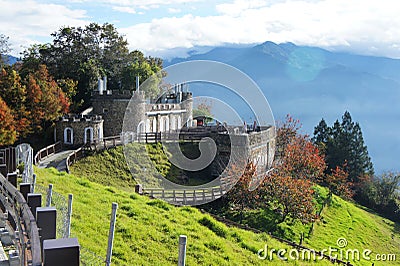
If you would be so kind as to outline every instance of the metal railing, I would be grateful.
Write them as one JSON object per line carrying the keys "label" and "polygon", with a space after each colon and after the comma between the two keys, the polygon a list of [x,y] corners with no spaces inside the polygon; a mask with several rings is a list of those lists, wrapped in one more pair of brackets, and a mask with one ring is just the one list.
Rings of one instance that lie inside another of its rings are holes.
{"label": "metal railing", "polygon": [[77,160],[83,158],[85,153],[85,146],[83,146],[79,148],[70,153],[66,159],[66,172],[69,173],[70,173],[70,169],[69,166],[73,164]]}
{"label": "metal railing", "polygon": [[0,174],[0,200],[3,210],[8,212],[8,218],[11,225],[16,233],[18,232],[18,238],[16,238],[21,256],[22,265],[31,265],[35,266],[42,265],[41,256],[41,247],[40,243],[39,232],[36,221],[28,205],[23,196],[12,184],[8,182],[4,176]]}
{"label": "metal railing", "polygon": [[50,155],[57,153],[62,150],[62,143],[59,141],[42,149],[37,152],[34,158],[34,164],[38,166],[39,162]]}

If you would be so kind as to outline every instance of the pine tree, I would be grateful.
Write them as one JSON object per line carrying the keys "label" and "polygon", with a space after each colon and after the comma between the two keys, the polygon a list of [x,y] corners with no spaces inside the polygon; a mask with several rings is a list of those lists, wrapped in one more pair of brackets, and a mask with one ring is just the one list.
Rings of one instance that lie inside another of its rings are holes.
{"label": "pine tree", "polygon": [[331,130],[326,123],[324,119],[322,119],[319,123],[314,129],[314,137],[312,138],[312,142],[317,145],[321,153],[325,154],[326,148],[326,146],[330,138]]}
{"label": "pine tree", "polygon": [[348,180],[353,183],[358,183],[361,176],[368,174],[370,175],[374,173],[373,166],[368,153],[367,147],[364,142],[360,125],[352,121],[352,117],[347,110],[342,117],[342,121],[336,120],[334,124],[331,128],[327,127],[323,118],[317,127],[315,127],[313,140],[316,145],[325,147],[325,159],[328,167],[326,173],[329,174],[338,167],[346,166],[344,170],[348,173]]}

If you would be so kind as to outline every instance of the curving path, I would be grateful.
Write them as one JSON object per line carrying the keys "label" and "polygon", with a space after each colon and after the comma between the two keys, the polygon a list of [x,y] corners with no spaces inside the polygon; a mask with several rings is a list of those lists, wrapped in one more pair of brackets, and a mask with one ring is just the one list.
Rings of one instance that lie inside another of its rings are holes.
{"label": "curving path", "polygon": [[37,166],[40,168],[48,168],[53,167],[57,169],[59,171],[66,171],[66,160],[69,154],[70,154],[75,150],[64,150],[66,151],[61,151],[61,152],[50,155],[46,158],[40,161],[39,165]]}

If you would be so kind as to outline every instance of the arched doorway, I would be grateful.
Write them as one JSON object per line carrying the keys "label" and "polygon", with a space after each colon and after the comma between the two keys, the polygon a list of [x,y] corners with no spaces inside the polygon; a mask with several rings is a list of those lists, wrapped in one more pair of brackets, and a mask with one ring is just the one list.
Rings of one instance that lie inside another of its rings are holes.
{"label": "arched doorway", "polygon": [[69,127],[68,127],[64,129],[64,144],[73,144],[73,129]]}
{"label": "arched doorway", "polygon": [[89,143],[93,143],[93,129],[92,127],[88,127],[84,129],[84,144]]}

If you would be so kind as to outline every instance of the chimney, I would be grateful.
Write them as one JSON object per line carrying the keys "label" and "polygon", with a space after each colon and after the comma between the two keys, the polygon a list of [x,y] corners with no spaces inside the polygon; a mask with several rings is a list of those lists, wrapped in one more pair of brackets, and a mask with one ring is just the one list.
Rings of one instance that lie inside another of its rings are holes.
{"label": "chimney", "polygon": [[104,76],[103,79],[103,91],[107,91],[107,76]]}
{"label": "chimney", "polygon": [[103,80],[99,78],[98,81],[98,91],[100,95],[103,95]]}
{"label": "chimney", "polygon": [[139,81],[139,76],[136,76],[136,91],[139,92],[139,86],[140,88]]}

